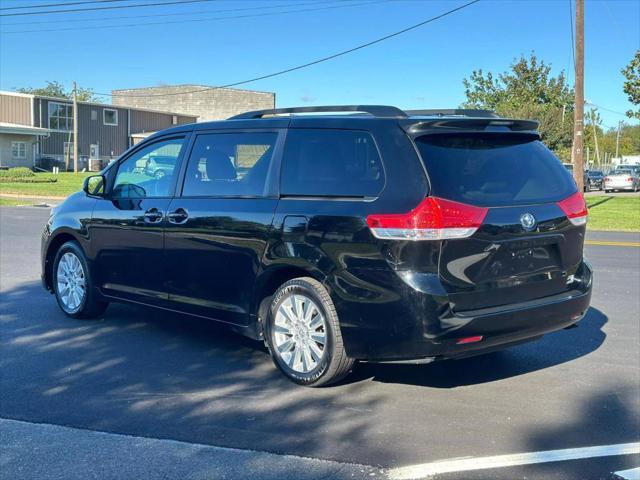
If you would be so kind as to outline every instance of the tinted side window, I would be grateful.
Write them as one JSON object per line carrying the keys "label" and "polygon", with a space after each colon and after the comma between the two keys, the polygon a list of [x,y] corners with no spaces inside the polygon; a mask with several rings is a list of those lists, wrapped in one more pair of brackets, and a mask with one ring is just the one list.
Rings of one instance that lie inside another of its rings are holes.
{"label": "tinted side window", "polygon": [[553,154],[540,141],[534,140],[529,136],[513,134],[483,134],[447,135],[427,135],[415,139],[430,178],[433,195],[452,200],[482,206],[521,205],[531,203],[553,202],[567,197],[577,190],[571,174]]}
{"label": "tinted side window", "polygon": [[378,196],[384,185],[384,172],[381,159],[372,137],[368,132],[340,130],[323,130],[293,129],[288,131],[281,172],[281,195],[331,196]]}
{"label": "tinted side window", "polygon": [[177,161],[183,146],[184,139],[180,138],[154,143],[135,152],[118,166],[118,170],[113,189],[112,196],[116,198],[129,198],[162,197],[169,195],[172,183],[177,171]]}
{"label": "tinted side window", "polygon": [[196,139],[188,162],[183,191],[183,196],[263,196],[266,180],[278,135],[274,132],[249,132],[247,133],[220,133],[199,135]]}

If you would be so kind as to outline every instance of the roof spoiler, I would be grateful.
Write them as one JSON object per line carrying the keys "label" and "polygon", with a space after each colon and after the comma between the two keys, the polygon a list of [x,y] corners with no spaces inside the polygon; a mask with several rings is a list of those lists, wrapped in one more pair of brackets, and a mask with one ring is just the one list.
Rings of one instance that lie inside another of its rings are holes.
{"label": "roof spoiler", "polygon": [[494,111],[479,109],[422,109],[420,110],[406,110],[405,113],[412,116],[424,116],[447,117],[453,117],[496,118],[500,118]]}
{"label": "roof spoiler", "polygon": [[459,118],[450,118],[410,121],[408,120],[403,122],[403,128],[410,134],[414,136],[428,134],[450,133],[476,131],[477,132],[511,132],[528,133],[539,137],[538,127],[540,123],[534,120],[505,119],[503,118],[477,118],[461,117]]}

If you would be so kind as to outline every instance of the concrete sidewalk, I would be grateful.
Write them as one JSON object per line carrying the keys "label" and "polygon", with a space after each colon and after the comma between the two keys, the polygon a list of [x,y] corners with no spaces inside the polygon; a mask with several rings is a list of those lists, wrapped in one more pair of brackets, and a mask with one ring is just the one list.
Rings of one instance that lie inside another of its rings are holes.
{"label": "concrete sidewalk", "polygon": [[[164,479],[181,479],[198,480],[259,478],[263,480],[278,479],[316,480],[320,479],[353,480],[386,478],[379,468],[286,455],[211,446],[192,443],[108,433],[47,424],[39,424],[0,418],[0,480],[34,479],[39,478],[70,480],[139,478],[147,480]],[[313,438],[300,438],[300,442],[313,441]]]}

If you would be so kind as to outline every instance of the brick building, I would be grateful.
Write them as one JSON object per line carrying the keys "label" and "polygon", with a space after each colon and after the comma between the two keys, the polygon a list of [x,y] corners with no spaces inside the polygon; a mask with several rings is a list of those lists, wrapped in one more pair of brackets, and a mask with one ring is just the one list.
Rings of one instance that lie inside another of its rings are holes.
{"label": "brick building", "polygon": [[198,121],[204,121],[225,119],[237,114],[253,110],[275,108],[275,93],[227,88],[216,88],[200,85],[187,84],[183,85],[160,86],[118,90],[112,90],[112,105],[172,112],[178,111],[188,115],[198,116]]}

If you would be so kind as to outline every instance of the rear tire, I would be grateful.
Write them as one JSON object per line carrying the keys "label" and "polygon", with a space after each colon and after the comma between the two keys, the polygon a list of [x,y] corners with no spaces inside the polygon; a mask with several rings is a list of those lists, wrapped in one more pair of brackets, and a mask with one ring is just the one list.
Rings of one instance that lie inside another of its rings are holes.
{"label": "rear tire", "polygon": [[264,326],[264,337],[275,365],[292,381],[301,385],[313,387],[325,386],[337,382],[346,376],[352,369],[355,361],[346,354],[342,340],[337,312],[329,294],[321,283],[310,277],[301,277],[286,282],[274,294]]}
{"label": "rear tire", "polygon": [[53,266],[52,277],[52,283],[57,302],[63,312],[72,318],[83,319],[95,318],[103,314],[109,303],[97,299],[94,290],[88,263],[81,247],[74,241],[69,241],[62,245],[56,254]]}

